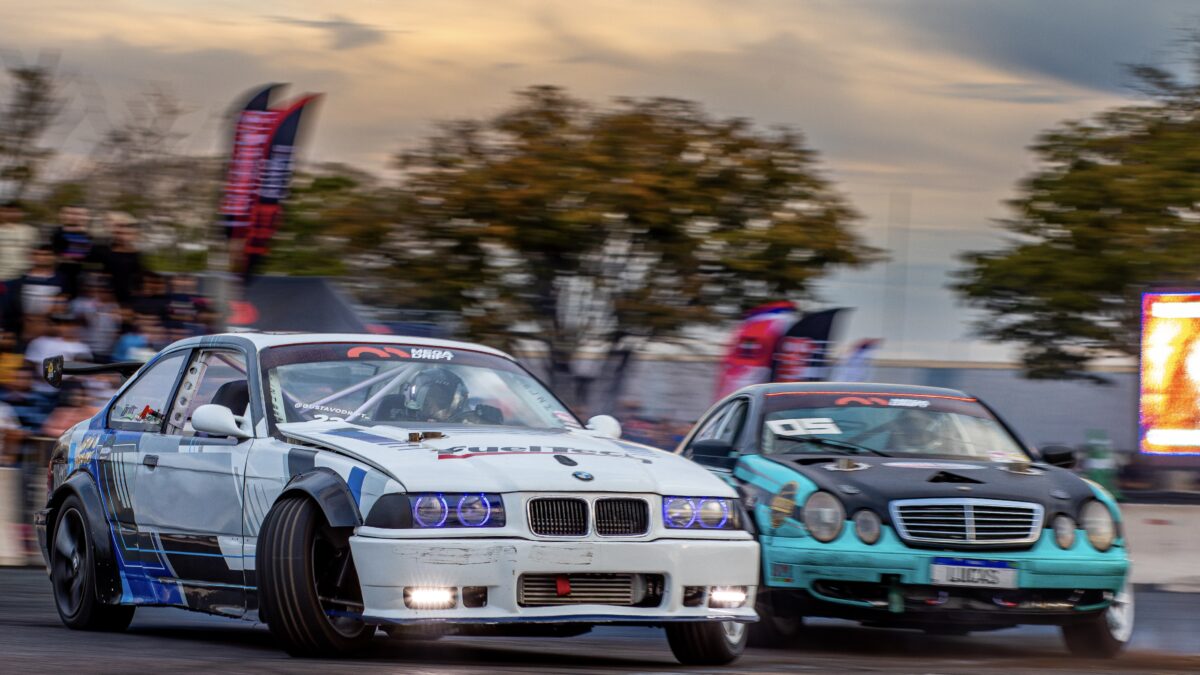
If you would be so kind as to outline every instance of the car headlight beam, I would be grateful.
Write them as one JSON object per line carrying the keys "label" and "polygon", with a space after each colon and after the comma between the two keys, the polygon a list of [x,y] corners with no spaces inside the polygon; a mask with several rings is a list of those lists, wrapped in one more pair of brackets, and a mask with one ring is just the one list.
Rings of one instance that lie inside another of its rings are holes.
{"label": "car headlight beam", "polygon": [[1066,550],[1071,548],[1075,544],[1077,524],[1074,519],[1064,514],[1059,514],[1053,519],[1052,524],[1056,543],[1062,549]]}
{"label": "car headlight beam", "polygon": [[811,535],[820,542],[827,543],[836,539],[842,532],[846,518],[845,509],[840,500],[830,493],[822,491],[816,491],[806,501],[802,510],[802,518],[805,526]]}
{"label": "car headlight beam", "polygon": [[734,499],[713,497],[663,496],[662,501],[662,514],[664,527],[671,529],[716,529],[723,530],[740,529],[741,525],[738,506]]}
{"label": "car headlight beam", "polygon": [[505,523],[505,512],[502,497],[498,494],[476,493],[424,493],[410,495],[412,526],[418,529],[503,527]]}
{"label": "car headlight beam", "polygon": [[1080,519],[1089,541],[1096,550],[1103,552],[1109,550],[1116,541],[1116,525],[1113,515],[1107,506],[1100,501],[1092,500],[1085,504],[1081,510]]}
{"label": "car headlight beam", "polygon": [[854,515],[853,520],[856,534],[861,541],[866,544],[871,545],[875,544],[880,538],[882,530],[882,525],[880,517],[874,512],[868,509],[864,509],[859,511]]}

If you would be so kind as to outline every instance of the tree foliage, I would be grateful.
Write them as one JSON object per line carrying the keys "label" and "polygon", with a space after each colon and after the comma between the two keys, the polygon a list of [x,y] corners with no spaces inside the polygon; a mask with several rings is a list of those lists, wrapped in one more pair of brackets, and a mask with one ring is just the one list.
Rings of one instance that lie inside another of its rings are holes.
{"label": "tree foliage", "polygon": [[1137,104],[1107,110],[1086,121],[1071,121],[1040,135],[1032,147],[1041,165],[1019,183],[1018,196],[1009,203],[1014,215],[998,224],[1012,236],[1001,249],[967,253],[955,287],[972,304],[985,310],[988,317],[978,324],[979,333],[992,340],[1020,344],[1026,373],[1033,378],[1088,377],[1085,367],[1099,357],[1136,354],[1139,324],[1136,291],[1140,286],[1176,282],[1196,284],[1200,257],[1200,47],[1194,40],[1190,83],[1165,68],[1146,66],[1132,68],[1139,87],[1149,98]]}
{"label": "tree foliage", "polygon": [[0,110],[0,185],[4,186],[2,198],[21,199],[37,178],[40,167],[53,153],[41,145],[41,138],[57,118],[61,107],[52,70],[44,66],[16,66],[8,69],[10,84],[8,99]]}
{"label": "tree foliage", "polygon": [[552,385],[579,403],[586,401],[585,378],[572,371],[572,358],[585,348],[610,361],[609,369],[621,369],[638,346],[648,340],[673,338],[686,326],[720,321],[767,299],[806,297],[813,281],[837,265],[863,265],[879,253],[863,243],[851,228],[859,216],[819,172],[816,155],[793,130],[760,131],[743,119],[714,119],[693,102],[665,98],[619,99],[606,109],[589,105],[552,86],[520,91],[515,107],[490,119],[447,123],[422,146],[398,158],[404,177],[400,192],[399,231],[389,251],[398,300],[411,305],[463,311],[469,331],[477,338],[510,346],[522,340],[540,342],[548,353]]}

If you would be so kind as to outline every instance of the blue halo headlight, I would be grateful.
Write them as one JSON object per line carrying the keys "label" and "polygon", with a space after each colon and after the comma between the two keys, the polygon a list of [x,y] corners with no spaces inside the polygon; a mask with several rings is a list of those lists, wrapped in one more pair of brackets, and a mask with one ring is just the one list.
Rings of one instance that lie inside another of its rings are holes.
{"label": "blue halo headlight", "polygon": [[481,527],[486,525],[492,516],[492,506],[486,494],[481,493],[475,494],[463,494],[457,502],[456,515],[460,524],[467,527]]}
{"label": "blue halo headlight", "polygon": [[724,527],[729,517],[729,505],[727,501],[718,499],[706,499],[700,501],[699,506],[698,520],[700,528],[711,529],[720,529]]}
{"label": "blue halo headlight", "polygon": [[739,509],[734,500],[728,498],[702,497],[663,496],[662,509],[664,526],[673,529],[689,529],[693,528],[710,529],[740,529]]}
{"label": "blue halo headlight", "polygon": [[407,495],[411,504],[412,526],[419,529],[468,527],[477,528],[505,527],[506,522],[504,504],[500,494],[473,493],[428,493]]}
{"label": "blue halo headlight", "polygon": [[692,499],[681,497],[670,497],[663,500],[663,510],[664,523],[668,527],[684,529],[691,527],[695,522],[697,513],[695,504]]}
{"label": "blue halo headlight", "polygon": [[417,497],[413,504],[413,518],[416,525],[423,528],[438,528],[444,526],[449,514],[449,509],[445,498],[439,494],[427,494]]}

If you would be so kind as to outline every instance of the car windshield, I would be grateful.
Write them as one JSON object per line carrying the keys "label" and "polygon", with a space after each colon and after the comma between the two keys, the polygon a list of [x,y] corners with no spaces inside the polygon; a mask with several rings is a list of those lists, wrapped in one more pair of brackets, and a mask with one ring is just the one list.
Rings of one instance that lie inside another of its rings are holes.
{"label": "car windshield", "polygon": [[768,394],[762,430],[762,453],[767,454],[829,454],[900,455],[1001,462],[1022,462],[1030,459],[1021,446],[982,404],[970,397],[880,392],[780,392]]}
{"label": "car windshield", "polygon": [[262,360],[270,410],[276,424],[329,419],[362,425],[396,425],[481,424],[551,429],[579,428],[579,422],[558,399],[524,369],[506,358],[469,350],[401,344],[324,344],[274,347],[263,351]]}

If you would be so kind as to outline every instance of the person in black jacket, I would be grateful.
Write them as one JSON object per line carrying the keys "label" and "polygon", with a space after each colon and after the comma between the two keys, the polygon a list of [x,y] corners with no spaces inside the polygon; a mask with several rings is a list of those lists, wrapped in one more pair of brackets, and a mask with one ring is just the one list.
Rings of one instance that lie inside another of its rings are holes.
{"label": "person in black jacket", "polygon": [[91,258],[94,245],[93,239],[88,229],[89,219],[89,212],[84,206],[64,206],[59,212],[60,227],[51,236],[51,245],[58,257],[58,269],[64,284],[64,291],[69,299],[74,299],[79,295],[80,287],[79,279],[85,262]]}

